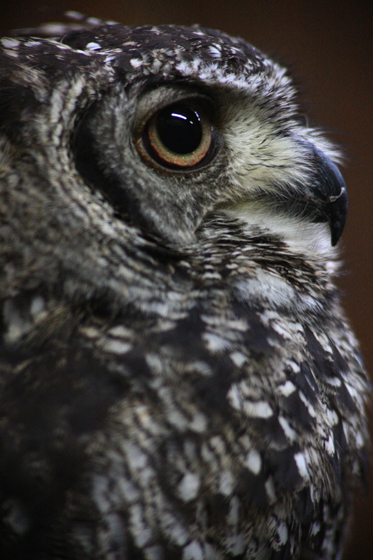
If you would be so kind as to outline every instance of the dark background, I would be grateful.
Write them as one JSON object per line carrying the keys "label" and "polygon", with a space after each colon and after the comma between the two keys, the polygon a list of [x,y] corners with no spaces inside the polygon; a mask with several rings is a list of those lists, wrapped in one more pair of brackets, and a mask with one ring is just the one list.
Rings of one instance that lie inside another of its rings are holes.
{"label": "dark background", "polygon": [[[183,0],[176,2],[165,0],[137,0],[116,2],[103,0],[6,0],[0,4],[0,30],[2,35],[10,29],[34,26],[43,22],[61,19],[59,14],[65,10],[76,10],[98,18],[114,20],[124,24],[151,24],[172,23],[188,25],[195,23],[223,30],[231,34],[241,36],[266,53],[274,56],[291,69],[302,90],[302,96],[311,119],[328,131],[329,136],[341,145],[346,155],[343,171],[349,191],[349,216],[342,243],[346,274],[341,277],[340,285],[345,294],[345,306],[360,341],[369,372],[373,372],[373,230],[372,216],[373,206],[372,171],[373,109],[373,18],[368,12],[370,2],[348,1],[234,0]],[[352,533],[344,560],[373,560],[373,471],[371,467],[369,479],[370,492],[366,498],[361,492],[357,495]],[[61,11],[51,12],[42,8],[51,8]]]}

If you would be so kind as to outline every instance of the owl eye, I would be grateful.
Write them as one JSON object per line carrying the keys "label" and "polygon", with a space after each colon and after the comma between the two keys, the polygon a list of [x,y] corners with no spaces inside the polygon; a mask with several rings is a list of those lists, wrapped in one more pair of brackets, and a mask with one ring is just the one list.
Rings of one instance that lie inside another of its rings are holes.
{"label": "owl eye", "polygon": [[176,103],[162,109],[153,115],[145,127],[143,140],[147,153],[157,162],[172,169],[186,169],[195,167],[203,161],[210,150],[212,139],[212,125],[203,110],[187,103]]}

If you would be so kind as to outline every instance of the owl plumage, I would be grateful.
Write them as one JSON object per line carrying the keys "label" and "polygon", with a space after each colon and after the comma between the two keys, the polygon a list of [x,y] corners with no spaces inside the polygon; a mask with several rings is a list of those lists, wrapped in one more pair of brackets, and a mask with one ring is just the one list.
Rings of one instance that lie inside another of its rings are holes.
{"label": "owl plumage", "polygon": [[241,559],[252,560],[337,560],[345,538],[353,489],[363,475],[368,437],[364,406],[370,388],[357,344],[342,310],[335,280],[339,265],[336,244],[343,230],[347,208],[346,186],[336,166],[339,152],[316,130],[305,125],[298,112],[295,90],[284,69],[242,40],[196,26],[125,27],[118,24],[98,23],[51,38],[10,37],[0,40],[0,269],[1,348],[0,359],[0,555],[1,559],[200,560]]}

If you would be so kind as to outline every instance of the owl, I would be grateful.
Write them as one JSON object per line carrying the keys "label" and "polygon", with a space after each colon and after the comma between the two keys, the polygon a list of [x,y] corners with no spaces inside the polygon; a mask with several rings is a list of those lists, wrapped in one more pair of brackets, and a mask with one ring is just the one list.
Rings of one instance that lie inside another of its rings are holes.
{"label": "owl", "polygon": [[353,490],[364,474],[368,441],[365,405],[370,388],[359,349],[344,313],[335,281],[339,269],[337,244],[345,223],[347,208],[346,186],[338,169],[339,153],[319,131],[308,126],[299,111],[295,89],[285,69],[241,39],[201,27],[159,26],[132,27],[82,18],[73,26],[40,29],[39,36],[20,35],[1,39],[0,104],[0,558],[5,560],[338,560],[348,528]]}

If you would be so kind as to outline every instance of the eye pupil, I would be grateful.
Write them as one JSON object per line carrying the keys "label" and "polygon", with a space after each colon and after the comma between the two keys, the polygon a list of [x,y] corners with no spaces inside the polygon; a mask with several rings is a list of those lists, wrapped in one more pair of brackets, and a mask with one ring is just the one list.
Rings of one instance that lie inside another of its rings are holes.
{"label": "eye pupil", "polygon": [[202,128],[200,116],[197,111],[189,107],[181,105],[174,105],[161,110],[157,116],[155,126],[159,137],[164,146],[173,153],[181,155],[193,153],[200,145],[202,138]]}

